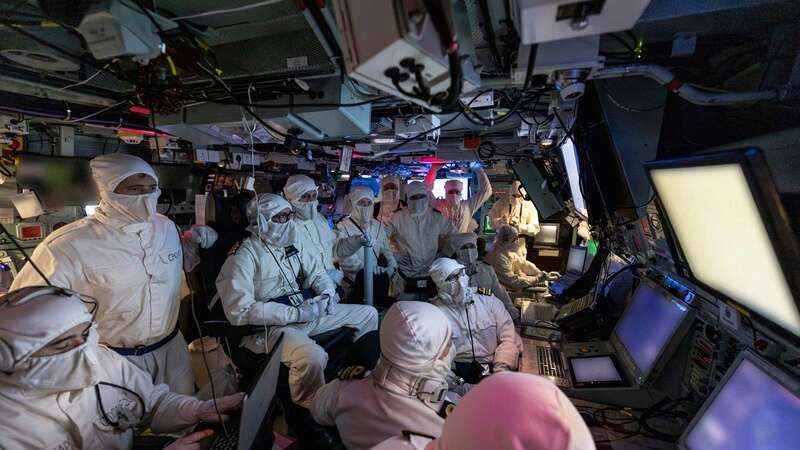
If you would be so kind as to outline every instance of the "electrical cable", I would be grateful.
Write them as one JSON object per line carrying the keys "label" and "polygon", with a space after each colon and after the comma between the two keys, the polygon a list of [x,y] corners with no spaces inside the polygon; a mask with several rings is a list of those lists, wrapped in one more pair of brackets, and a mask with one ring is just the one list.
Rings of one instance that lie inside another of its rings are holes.
{"label": "electrical cable", "polygon": [[115,104],[101,109],[85,116],[79,118],[64,120],[64,122],[69,123],[75,123],[82,122],[97,116],[103,113],[110,111],[130,102],[127,99],[122,101]]}
{"label": "electrical cable", "polygon": [[[211,79],[215,83],[222,87],[235,102],[239,107],[244,109],[256,120],[269,131],[285,139],[290,138],[290,135],[282,132],[271,126],[262,119],[248,106],[244,105],[237,100],[233,92],[227,84],[215,73],[213,69],[206,67],[198,61],[195,64],[199,69],[207,74]],[[163,28],[147,9],[137,2],[137,6],[144,12],[159,31],[161,35],[176,47],[169,36],[165,32]],[[302,142],[311,143],[322,145],[320,141],[313,141],[291,136],[291,139]],[[188,41],[198,50],[197,45],[192,38]]]}
{"label": "electrical cable", "polygon": [[[200,323],[197,316],[194,299],[194,293],[192,289],[190,289],[190,300],[192,316],[196,326],[199,335],[199,339],[204,367],[208,375],[214,407],[218,417],[222,418],[217,402],[216,388],[215,387],[213,378],[207,358],[204,341],[204,338]],[[223,432],[227,437],[228,431],[224,421],[220,420],[223,430]],[[189,275],[185,272],[184,272],[187,277]]]}
{"label": "electrical cable", "polygon": [[496,68],[503,69],[502,59],[499,53],[495,39],[495,35],[492,21],[488,5],[487,0],[479,0],[479,6],[482,17],[484,21],[485,39],[489,46],[490,52],[494,60],[495,66]]}
{"label": "electrical cable", "polygon": [[120,421],[112,421],[110,417],[109,417],[103,404],[100,386],[107,386],[122,390],[131,394],[133,394],[141,406],[142,410],[139,419],[142,423],[147,412],[145,402],[140,394],[124,386],[102,381],[98,381],[94,386],[94,387],[98,402],[100,411],[104,419],[112,426],[120,430],[125,429],[120,427]]}
{"label": "electrical cable", "polygon": [[623,104],[611,93],[607,82],[604,86],[606,91],[605,94],[608,99],[617,107],[628,112],[640,113],[656,111],[665,107],[667,101],[665,101],[658,105],[652,107],[642,108],[636,108],[628,106]]}
{"label": "electrical cable", "polygon": [[[59,91],[65,91],[69,89],[83,85],[92,81],[96,77],[104,71],[99,68],[95,73],[83,80],[57,89]],[[102,67],[107,70],[111,63],[108,63]]]}
{"label": "electrical cable", "polygon": [[200,13],[170,18],[173,21],[179,21],[192,19],[212,16],[216,15],[240,12],[263,6],[265,6],[282,2],[284,0],[265,0],[258,2],[237,7],[208,11]]}
{"label": "electrical cable", "polygon": [[435,98],[431,99],[431,104],[442,107],[443,110],[451,110],[457,106],[463,85],[463,76],[459,54],[459,45],[455,34],[451,28],[447,17],[441,6],[441,2],[436,0],[424,0],[423,2],[429,14],[435,30],[439,36],[440,42],[447,56],[450,70],[450,84],[445,97],[440,100]]}
{"label": "electrical cable", "polygon": [[17,240],[6,228],[1,222],[0,224],[0,230],[9,238],[16,248],[21,254],[24,260],[31,265],[40,277],[44,280],[47,285],[52,287],[53,285],[43,272],[33,261],[25,252]]}
{"label": "electrical cable", "polygon": [[469,333],[473,363],[476,362],[476,358],[474,344],[473,336],[470,323],[469,316],[469,305],[474,305],[474,301],[469,301],[465,306],[465,313],[468,331]]}

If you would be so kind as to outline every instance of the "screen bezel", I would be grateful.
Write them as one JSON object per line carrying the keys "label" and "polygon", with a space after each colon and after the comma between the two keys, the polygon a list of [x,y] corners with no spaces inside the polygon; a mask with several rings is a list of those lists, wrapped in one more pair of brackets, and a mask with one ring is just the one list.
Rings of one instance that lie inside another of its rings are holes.
{"label": "screen bezel", "polygon": [[635,298],[639,290],[647,284],[656,289],[671,301],[676,301],[686,307],[687,311],[683,318],[676,328],[674,332],[660,350],[648,372],[642,372],[634,360],[632,356],[617,334],[617,330],[624,317],[629,313],[630,305],[628,306],[612,332],[610,340],[620,357],[623,363],[628,367],[629,371],[633,378],[633,382],[643,386],[650,379],[652,375],[659,372],[666,359],[668,359],[679,345],[682,338],[690,324],[694,315],[693,309],[688,305],[663,288],[660,284],[656,283],[650,279],[644,278],[640,282],[633,294],[631,302]]}
{"label": "screen bezel", "polygon": [[[535,245],[542,246],[556,246],[558,245],[560,230],[560,224],[556,223],[542,222],[544,223],[540,223],[540,232],[535,236],[533,240]],[[555,233],[555,242],[542,242],[537,240],[538,236],[542,235],[541,234],[541,229],[545,226],[554,226],[556,230]]]}
{"label": "screen bezel", "polygon": [[731,298],[705,283],[694,275],[681,247],[680,241],[675,234],[652,177],[652,171],[662,169],[723,165],[735,163],[740,165],[747,181],[757,209],[792,295],[796,308],[800,311],[800,251],[781,201],[774,184],[768,166],[760,149],[750,148],[731,151],[713,153],[685,158],[649,162],[643,165],[656,196],[656,205],[663,223],[666,237],[677,267],[694,283],[719,299],[724,299],[749,312],[760,320],[770,325],[783,335],[797,341],[800,337],[748,307],[736,299]]}
{"label": "screen bezel", "polygon": [[585,270],[586,259],[588,255],[587,247],[577,246],[571,246],[568,255],[566,264],[565,273],[576,273],[574,272],[569,272],[568,268],[570,266],[569,262],[569,258],[571,255],[573,250],[581,250],[583,255],[583,260],[580,266],[581,268],[578,274],[584,274]]}
{"label": "screen bezel", "polygon": [[697,423],[703,416],[744,360],[752,363],[768,377],[800,398],[800,381],[794,379],[788,374],[764,360],[748,349],[742,352],[732,365],[694,416],[678,441],[678,448],[684,450],[698,450],[689,448],[686,443],[686,440],[697,424]]}
{"label": "screen bezel", "polygon": [[[630,383],[627,378],[627,375],[616,357],[612,354],[605,354],[603,355],[592,355],[572,356],[566,357],[567,361],[571,380],[573,388],[592,388],[615,387],[629,387]],[[572,360],[581,359],[589,359],[591,358],[609,358],[614,366],[615,369],[620,376],[620,380],[616,381],[604,381],[590,382],[585,381],[581,382],[577,381],[572,364]]]}

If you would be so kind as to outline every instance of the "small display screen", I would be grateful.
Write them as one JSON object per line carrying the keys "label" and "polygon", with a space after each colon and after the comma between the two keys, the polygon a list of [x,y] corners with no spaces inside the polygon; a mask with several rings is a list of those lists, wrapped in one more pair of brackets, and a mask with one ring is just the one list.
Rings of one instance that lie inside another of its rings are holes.
{"label": "small display screen", "polygon": [[461,199],[465,200],[469,198],[469,178],[448,178],[446,179],[436,179],[432,190],[434,197],[442,199],[446,198],[446,194],[445,185],[447,181],[454,180],[462,182]]}
{"label": "small display screen", "polygon": [[611,356],[597,356],[599,357],[573,358],[569,360],[574,379],[578,383],[611,382],[623,380],[613,361]]}
{"label": "small display screen", "polygon": [[544,224],[544,223],[540,225],[540,229],[539,233],[535,236],[534,241],[537,244],[554,245],[558,243],[559,224]]}
{"label": "small display screen", "polygon": [[572,247],[570,250],[566,271],[579,274],[583,272],[584,265],[586,256],[586,247]]}
{"label": "small display screen", "polygon": [[686,447],[693,450],[795,450],[800,448],[800,398],[767,374],[750,360],[744,359],[717,394],[686,436]]}
{"label": "small display screen", "polygon": [[637,367],[642,377],[646,377],[669,342],[688,312],[688,307],[680,301],[647,280],[643,280],[637,290],[631,302],[618,324],[614,332]]}

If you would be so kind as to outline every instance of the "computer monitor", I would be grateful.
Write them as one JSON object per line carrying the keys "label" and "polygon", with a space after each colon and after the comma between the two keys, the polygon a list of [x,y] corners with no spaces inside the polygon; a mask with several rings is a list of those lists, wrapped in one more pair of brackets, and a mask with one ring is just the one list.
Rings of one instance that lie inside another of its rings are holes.
{"label": "computer monitor", "polygon": [[800,447],[800,381],[782,372],[748,351],[743,352],[714,390],[690,424],[679,441],[679,448],[693,450],[794,450]]}
{"label": "computer monitor", "polygon": [[570,375],[574,388],[603,387],[627,386],[627,384],[617,365],[616,361],[612,355],[602,355],[600,356],[581,356],[569,357],[568,361],[570,368]]}
{"label": "computer monitor", "polygon": [[540,245],[557,245],[558,243],[559,232],[560,226],[556,223],[541,223],[539,232],[534,238],[534,243]]}
{"label": "computer monitor", "polygon": [[566,272],[570,273],[579,274],[583,273],[587,250],[586,247],[572,246],[568,257]]}
{"label": "computer monitor", "polygon": [[445,186],[446,182],[452,180],[456,180],[461,182],[463,187],[461,191],[461,199],[465,200],[469,198],[469,178],[463,177],[465,178],[456,178],[436,179],[434,182],[433,191],[432,189],[433,195],[437,198],[446,198],[446,193]]}
{"label": "computer monitor", "polygon": [[663,222],[667,225],[674,255],[688,270],[687,275],[704,288],[724,299],[730,299],[752,312],[800,336],[800,250],[768,168],[760,150],[749,149],[742,151],[718,153],[682,159],[647,163],[645,167],[656,192]]}
{"label": "computer monitor", "polygon": [[647,279],[643,279],[636,290],[630,303],[613,331],[611,339],[621,358],[630,369],[635,381],[640,385],[644,383],[662,358],[668,358],[680,338],[679,333],[681,326],[689,315],[689,307],[655,283]]}

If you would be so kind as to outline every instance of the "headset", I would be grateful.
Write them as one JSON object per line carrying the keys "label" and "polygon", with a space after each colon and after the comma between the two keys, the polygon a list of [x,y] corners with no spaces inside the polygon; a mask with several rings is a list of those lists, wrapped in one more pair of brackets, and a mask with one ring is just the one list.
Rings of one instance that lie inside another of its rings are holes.
{"label": "headset", "polygon": [[[410,384],[410,391],[401,391],[388,388],[383,382],[378,385],[389,391],[405,395],[411,394],[433,409],[434,404],[441,404],[445,399],[446,395],[449,390],[446,373],[442,379],[423,376],[414,376]],[[451,340],[449,335],[431,364],[443,363],[442,359],[449,352],[452,345],[446,345]],[[380,359],[389,366],[384,370],[375,369],[383,374],[377,374],[385,382],[391,370],[397,366],[392,363],[382,358]],[[399,369],[405,372],[407,370]]]}
{"label": "headset", "polygon": [[[0,309],[9,306],[23,305],[37,298],[45,296],[77,297],[84,303],[91,306],[89,313],[92,314],[92,322],[95,319],[98,308],[98,303],[96,299],[90,296],[73,291],[69,289],[50,285],[52,286],[30,286],[17,289],[9,292],[0,298]],[[15,298],[20,295],[22,298]]]}
{"label": "headset", "polygon": [[[146,414],[146,408],[145,403],[141,395],[130,389],[116,384],[101,381],[94,385],[100,412],[104,419],[112,426],[121,430],[126,430],[134,427],[142,421]],[[26,304],[39,298],[52,296],[67,297],[78,297],[83,303],[91,305],[90,312],[92,316],[91,322],[94,323],[98,308],[98,301],[90,296],[78,293],[68,289],[55,286],[29,286],[12,291],[0,298],[0,309]],[[101,385],[111,387],[132,394],[141,406],[141,411],[137,420],[132,411],[126,408],[116,408],[118,421],[112,421],[104,406],[100,389]]]}

